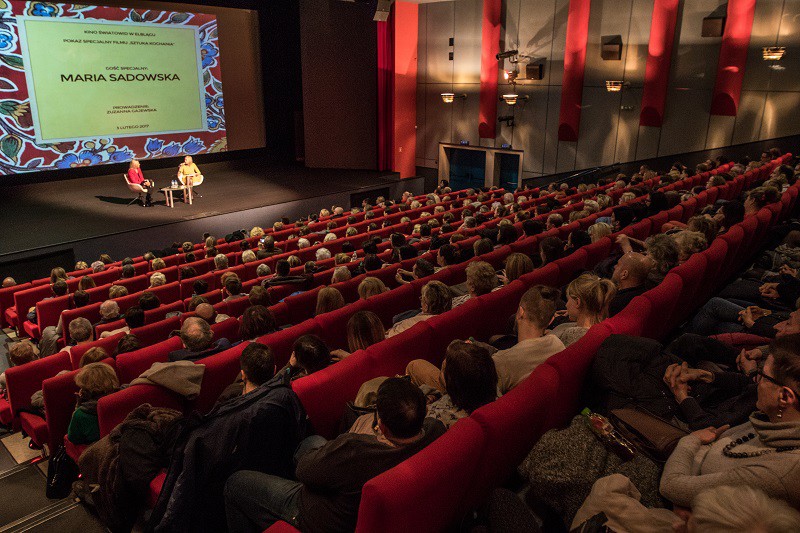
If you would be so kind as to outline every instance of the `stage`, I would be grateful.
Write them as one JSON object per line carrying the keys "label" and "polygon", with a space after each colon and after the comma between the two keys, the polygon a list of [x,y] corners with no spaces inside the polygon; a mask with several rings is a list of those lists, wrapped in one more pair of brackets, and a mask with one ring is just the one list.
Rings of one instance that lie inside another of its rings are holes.
{"label": "stage", "polygon": [[[265,159],[251,159],[199,164],[206,181],[197,189],[193,205],[184,204],[176,195],[174,208],[167,207],[163,192],[153,191],[154,206],[146,209],[137,203],[127,205],[136,194],[129,191],[121,174],[0,188],[0,212],[4,221],[0,246],[0,269],[19,271],[19,264],[35,265],[37,257],[47,263],[48,257],[59,257],[58,263],[66,262],[69,255],[91,262],[103,251],[111,253],[113,258],[138,255],[150,248],[165,247],[174,241],[187,240],[198,242],[205,231],[221,237],[236,229],[269,224],[283,216],[295,218],[335,204],[349,207],[352,196],[371,193],[398,196],[406,189],[418,194],[422,193],[423,180],[418,178],[401,181],[396,173],[362,170],[308,169],[298,166],[276,165]],[[154,180],[157,188],[168,186],[175,175],[175,169],[145,170],[145,177]]]}

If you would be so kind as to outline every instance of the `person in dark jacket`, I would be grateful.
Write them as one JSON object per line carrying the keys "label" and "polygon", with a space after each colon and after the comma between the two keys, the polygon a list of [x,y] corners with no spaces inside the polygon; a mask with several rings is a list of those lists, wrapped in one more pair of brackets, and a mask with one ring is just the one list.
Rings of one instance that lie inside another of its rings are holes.
{"label": "person in dark jacket", "polygon": [[231,399],[218,405],[207,414],[190,423],[171,461],[163,487],[148,524],[148,530],[173,533],[216,532],[225,530],[225,516],[222,512],[224,483],[232,473],[242,469],[285,477],[293,477],[293,455],[308,432],[306,414],[298,397],[288,386],[283,376],[277,375],[253,391]]}
{"label": "person in dark jacket", "polygon": [[346,433],[329,442],[315,436],[304,442],[298,451],[297,481],[252,471],[239,471],[231,476],[225,485],[225,497],[228,531],[232,533],[259,531],[280,520],[284,520],[306,533],[323,532],[347,532],[355,529],[362,488],[367,481],[409,458],[444,433],[444,426],[437,420],[426,418],[426,400],[420,389],[404,378],[389,378],[381,384],[377,394],[377,424],[383,436]]}

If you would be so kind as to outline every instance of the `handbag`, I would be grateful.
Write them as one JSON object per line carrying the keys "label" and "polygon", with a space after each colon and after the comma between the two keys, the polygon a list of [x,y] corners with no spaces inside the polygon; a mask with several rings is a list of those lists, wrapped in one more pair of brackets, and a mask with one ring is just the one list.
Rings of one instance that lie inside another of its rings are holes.
{"label": "handbag", "polygon": [[616,430],[624,437],[628,439],[636,448],[652,460],[661,463],[665,463],[677,445],[679,440],[689,433],[685,430],[659,417],[640,408],[613,409],[610,414],[611,421]]}
{"label": "handbag", "polygon": [[52,499],[62,499],[68,496],[72,489],[72,483],[78,479],[79,468],[66,452],[64,445],[61,445],[55,453],[49,458],[46,491],[46,497]]}

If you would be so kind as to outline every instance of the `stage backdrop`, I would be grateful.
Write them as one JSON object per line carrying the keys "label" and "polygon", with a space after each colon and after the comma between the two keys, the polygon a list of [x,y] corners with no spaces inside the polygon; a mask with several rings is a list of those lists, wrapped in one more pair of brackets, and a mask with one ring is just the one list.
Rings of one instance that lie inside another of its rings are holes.
{"label": "stage backdrop", "polygon": [[0,0],[0,174],[69,168],[142,159],[225,151],[227,147],[216,16],[210,14],[67,4]]}

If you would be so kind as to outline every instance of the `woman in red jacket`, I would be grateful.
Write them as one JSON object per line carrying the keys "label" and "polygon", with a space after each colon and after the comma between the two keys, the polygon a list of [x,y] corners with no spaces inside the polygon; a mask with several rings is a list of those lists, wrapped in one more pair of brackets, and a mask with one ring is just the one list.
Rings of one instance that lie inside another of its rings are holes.
{"label": "woman in red jacket", "polygon": [[154,184],[149,180],[145,179],[138,160],[134,159],[130,162],[130,167],[127,175],[129,183],[141,185],[145,190],[146,195],[145,206],[150,208],[152,205],[151,190]]}

